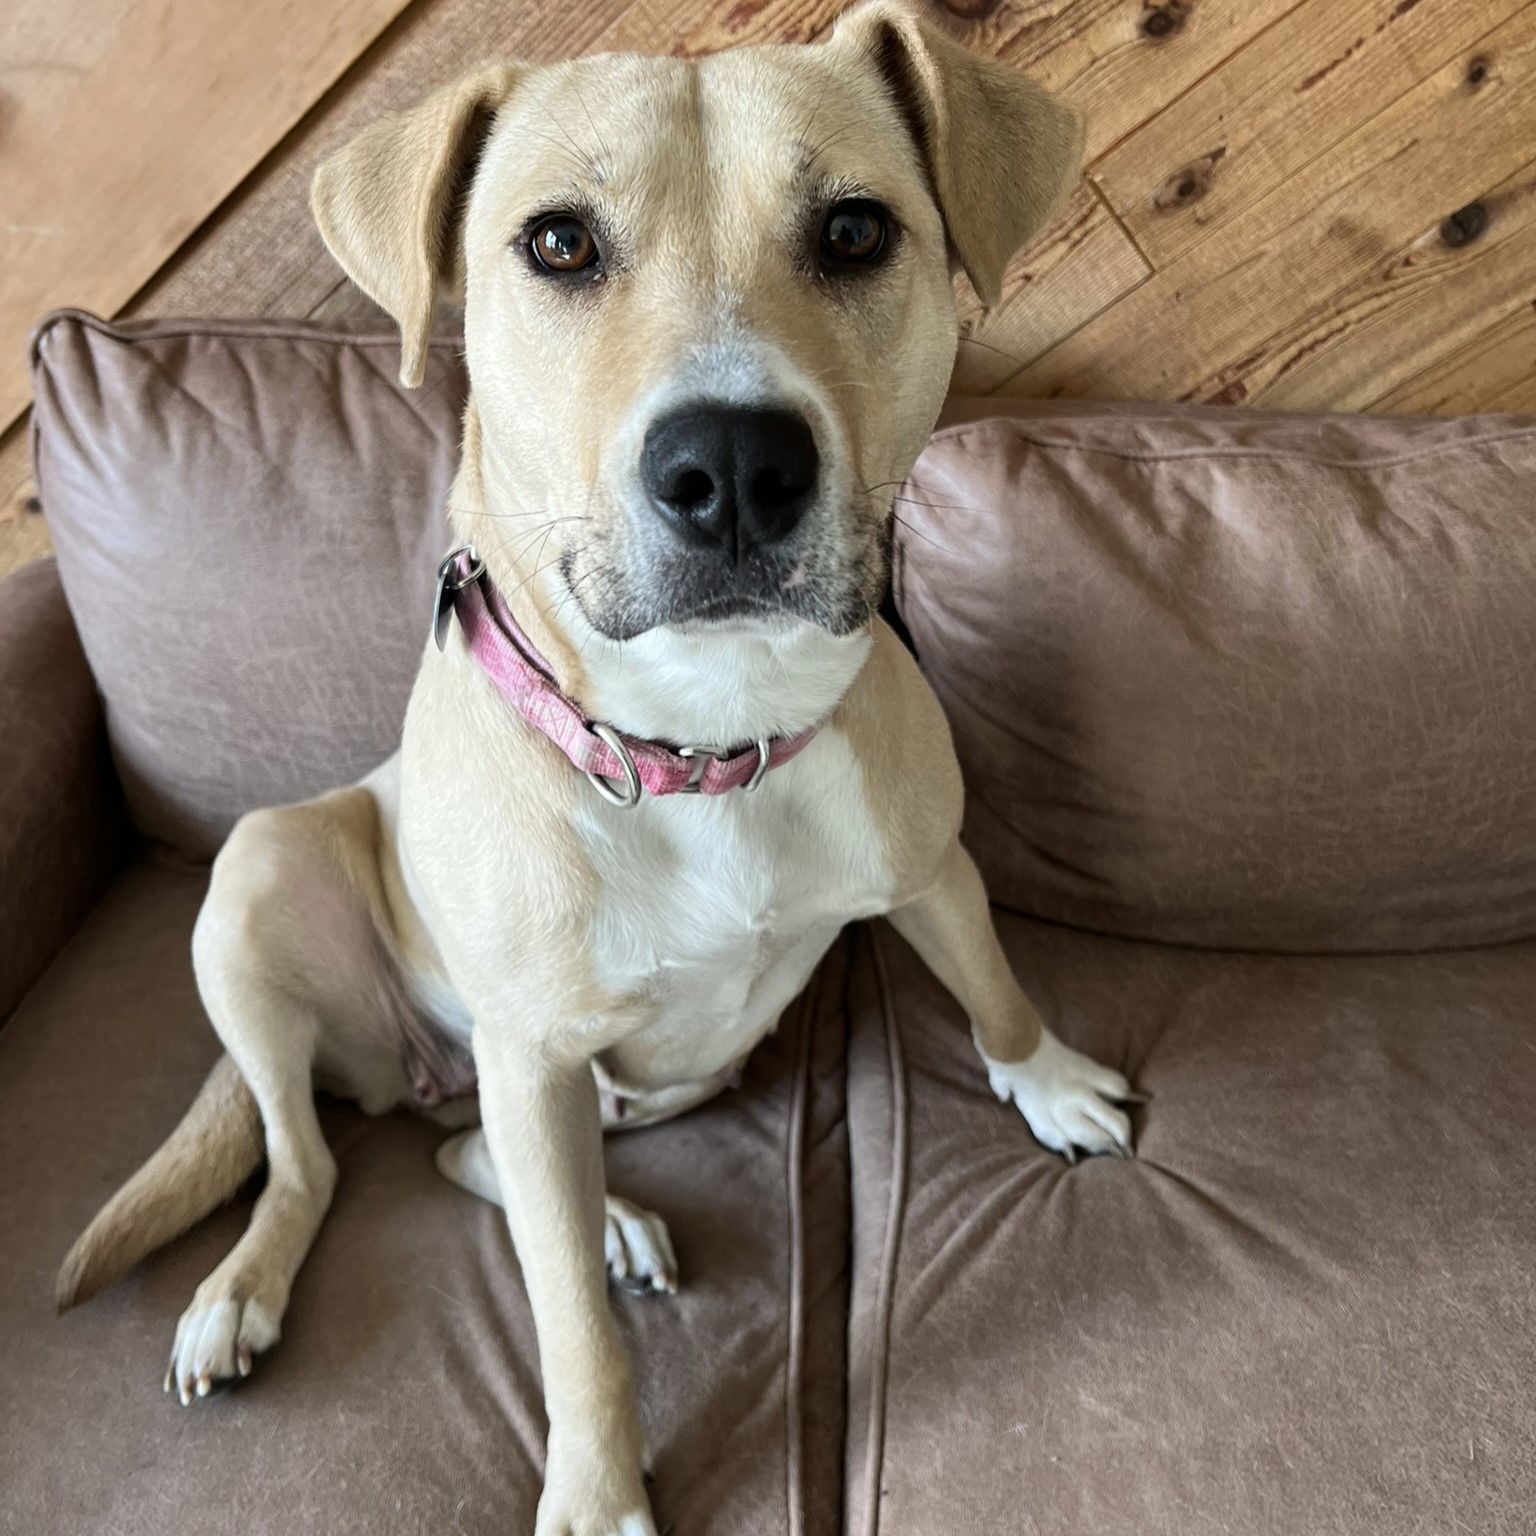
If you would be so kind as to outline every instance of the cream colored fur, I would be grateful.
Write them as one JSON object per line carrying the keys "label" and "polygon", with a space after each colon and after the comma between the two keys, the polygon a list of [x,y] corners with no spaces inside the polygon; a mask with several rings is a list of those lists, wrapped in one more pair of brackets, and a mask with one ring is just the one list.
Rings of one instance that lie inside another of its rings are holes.
{"label": "cream colored fur", "polygon": [[[1026,81],[941,39],[894,5],[854,11],[822,46],[747,49],[694,62],[606,56],[548,68],[486,65],[342,147],[315,177],[315,215],[341,265],[400,321],[403,379],[417,383],[436,289],[462,289],[472,392],[451,512],[454,540],[472,540],[565,688],[592,717],[637,735],[720,747],[822,724],[809,748],[753,791],[610,806],[495,693],[454,628],[444,654],[426,649],[398,754],[359,785],[242,820],[219,857],[193,946],[202,1000],[228,1053],[181,1128],[83,1236],[60,1276],[60,1303],[78,1301],[236,1188],[265,1148],[269,1174],[244,1238],[202,1286],[178,1328],[166,1383],[191,1402],[276,1341],[292,1280],[324,1215],[337,1176],[312,1106],[317,1082],[377,1112],[413,1101],[413,1051],[425,1045],[448,1078],[472,1048],[483,1125],[445,1143],[438,1162],[451,1179],[505,1205],[537,1325],[550,1427],[538,1536],[650,1536],[631,1377],[604,1294],[609,1276],[659,1290],[677,1283],[664,1225],[604,1191],[600,1131],[680,1112],[722,1088],[849,920],[885,912],[965,1006],[992,1083],[1053,1149],[1126,1150],[1125,1080],[1054,1041],[1014,980],[993,932],[979,876],[958,842],[961,783],[943,716],[908,655],[875,616],[891,497],[935,420],[957,343],[950,268],[962,264],[983,296],[1072,182],[1081,134],[1076,115]],[[851,626],[788,617],[660,624],[621,640],[593,619],[583,592],[648,580],[635,466],[647,424],[667,405],[698,398],[796,408],[814,429],[823,475],[808,524],[818,563],[794,575],[856,593],[867,606]],[[877,279],[835,290],[805,269],[802,222],[848,186],[876,192],[894,211],[901,237]],[[560,289],[534,273],[518,243],[530,217],[576,202],[603,210],[623,254],[600,285]],[[443,1123],[473,1126],[473,1099],[435,1108]]]}

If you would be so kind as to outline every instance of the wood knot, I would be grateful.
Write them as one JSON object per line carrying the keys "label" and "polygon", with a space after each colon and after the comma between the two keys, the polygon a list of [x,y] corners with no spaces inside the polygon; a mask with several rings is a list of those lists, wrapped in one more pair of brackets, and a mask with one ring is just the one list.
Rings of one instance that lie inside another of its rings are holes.
{"label": "wood knot", "polygon": [[1155,41],[1164,41],[1178,33],[1186,24],[1190,7],[1189,0],[1167,0],[1163,5],[1148,5],[1140,23],[1140,29],[1144,36]]}
{"label": "wood knot", "polygon": [[1465,75],[1466,84],[1474,90],[1483,85],[1489,77],[1491,70],[1491,60],[1485,56],[1480,55],[1469,61]]}
{"label": "wood knot", "polygon": [[1489,218],[1485,204],[1473,202],[1457,210],[1441,222],[1439,229],[1440,237],[1448,247],[1459,248],[1470,244],[1482,236],[1488,226]]}
{"label": "wood knot", "polygon": [[29,495],[22,501],[22,510],[28,514],[39,514],[43,511],[40,499],[35,495]]}
{"label": "wood knot", "polygon": [[1200,200],[1209,192],[1216,167],[1226,152],[1224,145],[1187,165],[1168,179],[1154,197],[1154,206],[1162,210],[1176,209]]}

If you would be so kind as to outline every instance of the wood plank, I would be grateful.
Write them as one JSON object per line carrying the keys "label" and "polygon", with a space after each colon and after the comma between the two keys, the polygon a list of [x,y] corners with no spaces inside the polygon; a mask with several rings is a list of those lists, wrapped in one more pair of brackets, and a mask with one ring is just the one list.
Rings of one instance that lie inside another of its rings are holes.
{"label": "wood plank", "polygon": [[[1288,329],[1269,344],[1279,363],[1263,391],[1263,403],[1281,408],[1307,406],[1323,399],[1340,409],[1365,408],[1386,389],[1419,373],[1445,352],[1470,342],[1491,320],[1523,308],[1536,292],[1536,162],[1478,199],[1483,231],[1468,243],[1447,242],[1440,226],[1431,227],[1389,263],[1363,273],[1359,279],[1332,297],[1325,309]],[[1344,345],[1327,344],[1337,334],[1347,339]],[[1524,152],[1536,149],[1528,135]]]}
{"label": "wood plank", "polygon": [[1465,0],[1453,6],[1417,0],[1378,0],[1342,5],[1336,0],[1308,0],[1092,165],[1093,179],[1156,267],[1161,267],[1239,215],[1418,82],[1459,57],[1467,92],[1497,88],[1498,62],[1475,44],[1531,0]]}
{"label": "wood plank", "polygon": [[669,53],[678,57],[693,57],[731,47],[750,44],[814,41],[829,31],[837,16],[848,7],[848,0],[713,0],[705,5],[696,0],[644,0],[620,24],[613,42],[604,41],[603,48]]}
{"label": "wood plank", "polygon": [[989,311],[980,306],[967,282],[957,281],[956,289],[962,324],[961,343],[951,388],[958,394],[985,394],[1148,278],[1151,268],[1091,187],[1083,181],[1050,227],[1008,267],[999,304]]}
{"label": "wood plank", "polygon": [[1371,409],[1390,413],[1451,415],[1490,410],[1536,413],[1536,298],[1482,331],[1465,345],[1452,350],[1422,372],[1391,389],[1371,403]]}
{"label": "wood plank", "polygon": [[981,12],[979,20],[957,25],[956,34],[968,44],[1003,58],[1069,98],[1089,115],[1088,160],[1092,162],[1297,6],[1298,0],[1145,0],[1140,5],[1122,0],[1032,0],[1025,4],[994,5],[993,0],[950,0],[945,8],[960,22]]}
{"label": "wood plank", "polygon": [[[1277,381],[1316,353],[1343,353],[1351,344],[1355,316],[1333,316],[1332,299],[1362,283],[1375,283],[1379,298],[1370,311],[1379,316],[1422,272],[1446,216],[1491,194],[1528,159],[1536,134],[1536,9],[1527,9],[1479,45],[1500,62],[1490,87],[1468,93],[1460,60],[1434,74],[1232,223],[1199,244],[1003,386],[1008,394],[1237,400],[1281,397]],[[1319,382],[1305,403],[1339,408],[1352,403]],[[1371,356],[1376,367],[1387,353],[1378,335]],[[1506,215],[1523,221],[1520,198],[1513,198]],[[1519,250],[1506,250],[1509,261],[1529,260]],[[1288,403],[1301,403],[1295,388],[1284,392]],[[1394,380],[1379,377],[1376,392]]]}
{"label": "wood plank", "polygon": [[27,420],[25,416],[0,436],[0,578],[19,566],[48,553],[51,547],[44,518],[39,512],[35,487],[31,479],[27,437]]}
{"label": "wood plank", "polygon": [[43,311],[66,302],[114,314],[398,12],[405,0],[249,0],[219,5],[203,0],[11,0],[0,15],[0,71],[6,101],[5,132],[0,138],[0,423],[10,423],[26,402],[23,338]]}

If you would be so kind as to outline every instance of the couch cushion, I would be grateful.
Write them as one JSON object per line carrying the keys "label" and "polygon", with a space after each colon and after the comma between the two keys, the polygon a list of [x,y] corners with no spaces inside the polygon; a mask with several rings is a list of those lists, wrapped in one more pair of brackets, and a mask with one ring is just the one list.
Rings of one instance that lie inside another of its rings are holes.
{"label": "couch cushion", "polygon": [[1412,957],[1257,957],[1136,944],[1005,917],[1003,937],[1017,970],[1061,1035],[1124,1070],[1154,1097],[1137,1115],[1138,1158],[1066,1164],[1036,1145],[1018,1113],[992,1099],[959,1015],[909,949],[879,929],[880,970],[865,957],[854,975],[849,1107],[856,1259],[850,1365],[849,1533],[853,1536],[952,1536],[956,1532],[1154,1532],[1196,1536],[1528,1531],[1536,1498],[1536,1143],[1535,944]]}
{"label": "couch cushion", "polygon": [[1209,945],[1302,950],[1416,949],[1536,935],[1536,423],[1506,416],[1446,420],[1292,416],[1221,408],[1009,404],[1009,419],[965,421],[999,402],[951,406],[959,421],[936,434],[898,505],[896,593],[900,610],[953,725],[970,789],[968,837],[996,898],[1024,912],[1107,932]]}
{"label": "couch cushion", "polygon": [[[161,1536],[168,1531],[501,1535],[532,1530],[544,1433],[531,1323],[502,1213],[447,1184],[431,1164],[442,1131],[407,1116],[371,1120],[337,1106],[322,1117],[341,1170],[336,1200],[295,1288],[283,1339],[246,1385],[187,1411],[159,1389],[175,1321],[195,1286],[239,1236],[250,1204],[239,1200],[77,1311],[55,1320],[50,1303],[53,1270],[85,1220],[176,1122],[217,1050],[195,997],[186,947],[203,882],[199,876],[140,866],[121,882],[0,1035],[0,1229],[0,1531],[7,1536]],[[846,1304],[846,1146],[842,1118],[841,1028],[825,1026],[841,1003],[840,948],[771,1043],[752,1058],[743,1087],[673,1124],[611,1138],[607,1151],[613,1187],[665,1214],[684,1270],[677,1298],[613,1298],[632,1356],[657,1475],[653,1495],[660,1527],[685,1532],[791,1531],[830,1536],[838,1529]]]}
{"label": "couch cushion", "polygon": [[69,310],[46,319],[33,338],[34,450],[38,483],[68,598],[105,703],[110,737],[132,810],[145,832],[192,854],[211,854],[241,811],[303,797],[359,776],[393,750],[426,630],[435,565],[446,543],[445,500],[455,463],[465,383],[456,342],[446,337],[431,348],[424,387],[406,392],[395,379],[399,344],[393,332],[353,336],[298,322],[105,322]]}

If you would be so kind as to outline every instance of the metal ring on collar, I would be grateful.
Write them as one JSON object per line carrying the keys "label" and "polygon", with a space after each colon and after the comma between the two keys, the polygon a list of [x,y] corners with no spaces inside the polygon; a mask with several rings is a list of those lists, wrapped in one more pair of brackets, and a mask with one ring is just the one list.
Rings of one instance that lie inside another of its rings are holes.
{"label": "metal ring on collar", "polygon": [[758,762],[753,772],[743,787],[745,792],[755,791],[761,784],[770,766],[770,748],[768,740],[764,738],[759,738],[754,742],[758,755]]}
{"label": "metal ring on collar", "polygon": [[615,788],[616,782],[589,771],[585,771],[590,782],[607,801],[621,808],[632,808],[638,804],[642,791],[642,784],[632,755],[620,736],[608,725],[596,721],[590,727],[591,732],[611,748],[620,761],[624,777],[624,789]]}
{"label": "metal ring on collar", "polygon": [[[437,574],[440,583],[450,590],[461,590],[479,580],[485,573],[485,563],[470,543],[452,550],[440,563]],[[462,579],[451,580],[454,565],[460,555],[468,555],[471,569]]]}
{"label": "metal ring on collar", "polygon": [[678,793],[691,794],[702,794],[702,779],[710,761],[722,759],[726,754],[721,748],[699,745],[678,747],[678,755],[692,762],[692,766],[689,780],[679,789]]}

